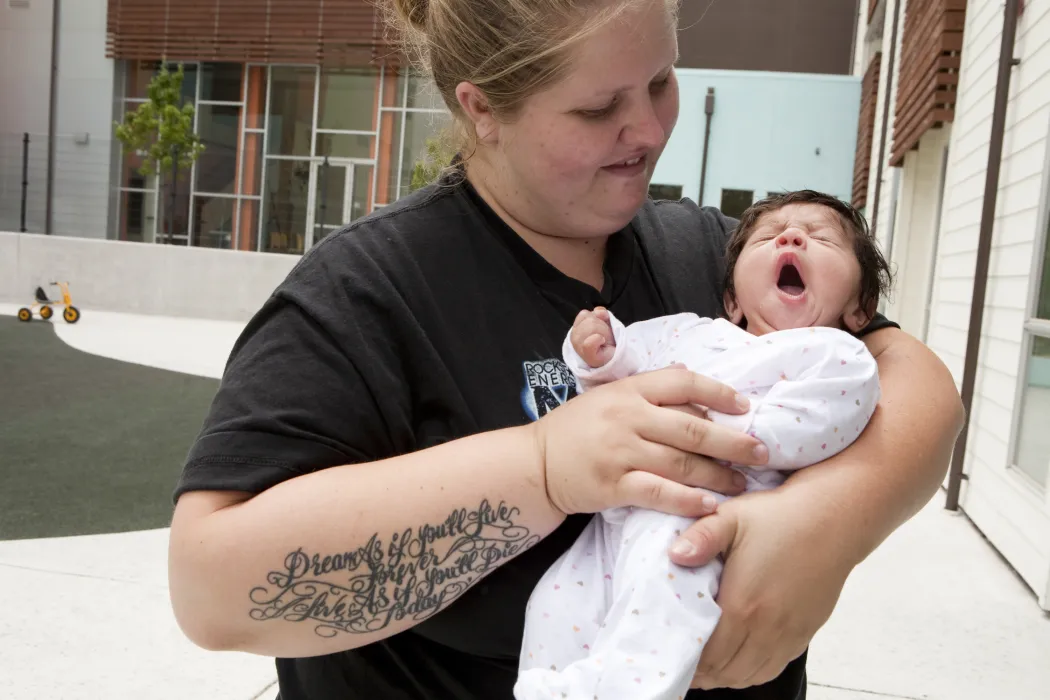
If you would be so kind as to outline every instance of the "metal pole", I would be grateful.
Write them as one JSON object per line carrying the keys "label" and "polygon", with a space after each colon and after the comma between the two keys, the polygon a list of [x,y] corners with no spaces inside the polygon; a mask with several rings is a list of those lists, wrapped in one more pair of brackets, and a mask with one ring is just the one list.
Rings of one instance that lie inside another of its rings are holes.
{"label": "metal pole", "polygon": [[173,237],[174,233],[174,216],[176,204],[176,193],[178,165],[177,149],[173,149],[172,181],[171,186],[170,203],[168,215],[168,227],[167,244],[174,245]]}
{"label": "metal pole", "polygon": [[326,222],[327,179],[328,175],[329,159],[327,154],[324,159],[321,171],[320,194],[321,194],[320,209],[320,224],[315,226],[314,245],[319,239],[316,233],[321,232],[323,237],[324,226]]}
{"label": "metal pole", "polygon": [[972,403],[974,394],[990,257],[991,242],[994,224],[1012,67],[1020,62],[1013,57],[1017,24],[1019,0],[1006,0],[1005,12],[992,123],[983,206],[978,245],[975,274],[961,394],[966,418],[953,453],[945,508],[953,511],[958,509]]}
{"label": "metal pole", "polygon": [[55,153],[57,109],[57,86],[61,0],[54,0],[52,24],[51,62],[50,77],[50,97],[49,102],[47,164],[45,214],[45,234],[51,235],[53,228],[53,201],[55,166]]}
{"label": "metal pole", "polygon": [[702,159],[700,185],[700,189],[698,199],[698,205],[703,207],[704,193],[705,189],[708,157],[711,129],[711,123],[715,105],[715,89],[709,86],[705,100],[705,135]]}
{"label": "metal pole", "polygon": [[30,140],[30,136],[27,131],[23,136],[22,172],[21,195],[20,228],[20,232],[24,233],[28,230],[26,226],[27,210],[28,182],[28,157]]}

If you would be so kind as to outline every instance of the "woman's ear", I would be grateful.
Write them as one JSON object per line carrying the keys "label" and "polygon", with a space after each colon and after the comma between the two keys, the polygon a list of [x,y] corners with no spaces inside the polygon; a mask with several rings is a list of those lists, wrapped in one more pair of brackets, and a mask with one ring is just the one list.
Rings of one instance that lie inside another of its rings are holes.
{"label": "woman's ear", "polygon": [[729,321],[739,327],[744,317],[741,309],[734,296],[727,291],[724,295],[724,304],[726,313]]}
{"label": "woman's ear", "polygon": [[458,103],[466,116],[474,126],[478,143],[493,145],[499,141],[499,124],[492,112],[487,99],[478,87],[469,82],[465,81],[458,85],[455,92]]}

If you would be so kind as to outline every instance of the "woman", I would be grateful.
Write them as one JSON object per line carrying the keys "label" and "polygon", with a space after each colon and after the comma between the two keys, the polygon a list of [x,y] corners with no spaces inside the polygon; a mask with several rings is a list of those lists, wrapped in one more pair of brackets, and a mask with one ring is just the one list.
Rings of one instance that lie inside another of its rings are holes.
{"label": "woman", "polygon": [[626,322],[687,310],[709,316],[720,312],[724,246],[732,224],[715,210],[645,200],[649,179],[677,118],[675,2],[664,0],[396,0],[397,15],[464,133],[463,161],[440,181],[326,239],[309,253],[254,318],[235,347],[215,402],[178,485],[170,548],[171,596],[176,617],[190,639],[207,648],[276,656],[281,698],[511,698],[528,595],[544,571],[572,543],[592,512],[630,504],[701,518],[668,553],[682,565],[697,565],[724,553],[723,618],[704,652],[691,698],[804,698],[804,649],[830,614],[849,571],[930,497],[940,482],[962,417],[952,377],[929,351],[881,318],[864,338],[879,362],[884,399],[867,430],[853,447],[770,492],[737,498],[714,514],[695,485],[734,495],[742,489],[719,461],[763,465],[768,455],[757,441],[706,421],[687,404],[740,413],[748,404],[728,388],[675,368],[623,380],[576,397],[572,379],[558,359],[565,334],[580,310],[605,305]]}

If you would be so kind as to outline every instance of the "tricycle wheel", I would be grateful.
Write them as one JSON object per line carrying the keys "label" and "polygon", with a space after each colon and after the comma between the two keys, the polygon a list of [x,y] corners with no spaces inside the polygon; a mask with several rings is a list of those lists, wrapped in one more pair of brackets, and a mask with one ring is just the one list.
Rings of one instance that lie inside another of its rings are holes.
{"label": "tricycle wheel", "polygon": [[23,322],[28,322],[32,320],[32,314],[29,308],[20,308],[17,314],[18,319]]}
{"label": "tricycle wheel", "polygon": [[40,310],[40,315],[45,321],[51,318],[53,314],[53,309],[47,305],[43,305]]}
{"label": "tricycle wheel", "polygon": [[77,322],[80,317],[80,313],[78,309],[73,306],[69,306],[64,310],[63,315],[64,320],[68,323],[73,324]]}

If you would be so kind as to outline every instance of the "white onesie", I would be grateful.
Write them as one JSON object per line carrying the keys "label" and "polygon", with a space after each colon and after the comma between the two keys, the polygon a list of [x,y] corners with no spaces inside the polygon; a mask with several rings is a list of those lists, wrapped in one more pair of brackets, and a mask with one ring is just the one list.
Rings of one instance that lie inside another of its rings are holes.
{"label": "white onesie", "polygon": [[[517,700],[563,699],[574,700],[677,700],[687,693],[704,645],[722,614],[715,600],[723,564],[721,557],[696,569],[678,567],[669,558],[668,549],[678,534],[696,520],[637,508],[615,508],[596,515],[570,549],[551,566],[532,593],[527,609],[518,680],[513,691]],[[748,477],[748,491],[773,488],[785,480],[784,472],[808,466],[841,452],[859,436],[873,413],[880,396],[876,362],[862,342],[844,331],[827,328],[802,328],[755,336],[724,320],[680,314],[624,326],[611,316],[616,348],[614,357],[603,368],[590,368],[576,353],[567,336],[563,349],[564,359],[577,376],[579,392],[616,379],[678,363],[735,388],[750,398],[750,412],[739,416],[710,411],[710,420],[750,433],[770,448],[770,460],[765,468],[736,467]]]}

